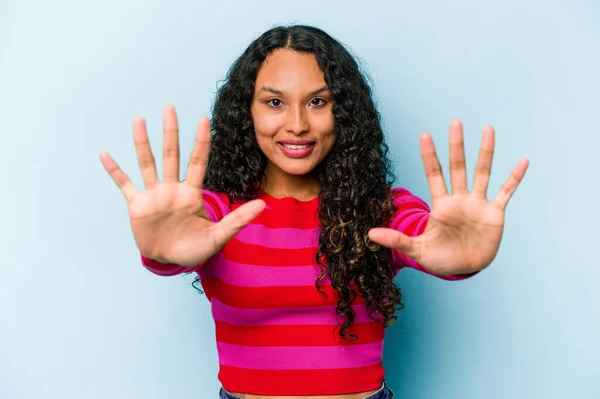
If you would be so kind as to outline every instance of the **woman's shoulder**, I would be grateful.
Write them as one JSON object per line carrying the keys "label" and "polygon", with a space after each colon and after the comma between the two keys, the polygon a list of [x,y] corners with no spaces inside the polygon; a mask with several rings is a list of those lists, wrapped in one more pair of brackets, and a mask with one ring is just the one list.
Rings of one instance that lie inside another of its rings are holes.
{"label": "woman's shoulder", "polygon": [[210,199],[214,201],[221,202],[225,204],[230,205],[231,203],[229,197],[227,193],[211,190],[203,189],[202,192],[203,199]]}
{"label": "woman's shoulder", "polygon": [[394,199],[404,197],[417,197],[412,191],[407,188],[403,187],[392,187],[394,188],[389,188],[390,193],[393,197]]}
{"label": "woman's shoulder", "polygon": [[423,208],[429,209],[429,207],[425,201],[417,195],[416,195],[410,190],[404,187],[396,187],[390,189],[391,194],[393,199],[394,205],[398,206],[403,205],[404,207],[412,205],[419,208],[425,207]]}
{"label": "woman's shoulder", "polygon": [[212,221],[217,221],[221,219],[226,215],[232,211],[231,204],[229,197],[226,193],[203,189],[202,192],[202,198],[205,207]]}

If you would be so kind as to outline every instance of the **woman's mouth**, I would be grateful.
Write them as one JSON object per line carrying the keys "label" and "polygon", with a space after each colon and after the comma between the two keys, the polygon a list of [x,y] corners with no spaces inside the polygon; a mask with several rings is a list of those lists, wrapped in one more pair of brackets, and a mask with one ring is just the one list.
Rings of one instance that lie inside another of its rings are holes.
{"label": "woman's mouth", "polygon": [[302,158],[306,157],[311,154],[314,148],[315,144],[314,142],[306,142],[306,141],[294,143],[290,141],[284,142],[278,142],[278,145],[284,155],[291,158]]}

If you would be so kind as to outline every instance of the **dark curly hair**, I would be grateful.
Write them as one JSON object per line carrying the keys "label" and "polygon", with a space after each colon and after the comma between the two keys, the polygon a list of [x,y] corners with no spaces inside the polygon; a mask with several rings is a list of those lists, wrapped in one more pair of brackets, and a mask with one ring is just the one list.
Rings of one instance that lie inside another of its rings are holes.
{"label": "dark curly hair", "polygon": [[390,220],[395,211],[390,190],[394,179],[381,126],[380,116],[374,105],[371,90],[357,62],[344,46],[322,30],[310,26],[296,25],[289,27],[277,27],[269,30],[253,41],[231,67],[224,84],[219,88],[214,105],[211,124],[213,132],[204,187],[209,190],[226,193],[232,202],[249,200],[256,197],[263,181],[267,160],[257,143],[250,110],[257,73],[266,57],[274,50],[284,48],[315,55],[334,100],[332,109],[337,137],[335,145],[315,171],[320,181],[319,217],[321,230],[316,260],[322,270],[315,283],[318,290],[323,293],[318,283],[329,273],[334,290],[339,293],[336,313],[346,320],[338,326],[340,335],[345,341],[358,338],[350,329],[355,319],[352,303],[360,291],[371,315],[381,314],[385,328],[396,321],[395,311],[402,308],[402,294],[393,281],[393,274],[386,249],[369,240],[367,236],[369,229],[382,226]]}

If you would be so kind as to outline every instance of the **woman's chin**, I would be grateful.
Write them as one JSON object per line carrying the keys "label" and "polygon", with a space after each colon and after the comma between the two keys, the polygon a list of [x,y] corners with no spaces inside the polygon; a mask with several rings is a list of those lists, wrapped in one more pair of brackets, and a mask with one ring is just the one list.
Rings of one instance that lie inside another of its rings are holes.
{"label": "woman's chin", "polygon": [[299,176],[307,175],[313,172],[314,168],[313,164],[308,162],[300,162],[294,161],[292,162],[287,162],[279,164],[278,167],[285,173],[290,175]]}

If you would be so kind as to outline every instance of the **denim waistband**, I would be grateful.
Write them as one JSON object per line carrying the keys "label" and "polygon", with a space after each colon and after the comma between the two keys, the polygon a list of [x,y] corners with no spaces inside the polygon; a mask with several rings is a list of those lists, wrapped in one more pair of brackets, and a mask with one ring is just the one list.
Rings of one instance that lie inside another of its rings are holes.
{"label": "denim waistband", "polygon": [[[385,381],[383,381],[381,387],[377,391],[372,394],[365,397],[362,399],[392,399],[394,395],[391,389],[390,390]],[[220,399],[241,399],[241,398],[229,392],[223,388],[220,389],[219,396]]]}

